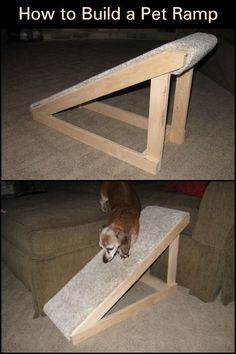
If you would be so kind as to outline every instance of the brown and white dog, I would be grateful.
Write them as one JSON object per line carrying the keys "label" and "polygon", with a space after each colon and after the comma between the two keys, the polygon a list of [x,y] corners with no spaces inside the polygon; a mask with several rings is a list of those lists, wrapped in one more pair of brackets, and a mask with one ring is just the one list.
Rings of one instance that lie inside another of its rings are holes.
{"label": "brown and white dog", "polygon": [[99,245],[104,249],[103,262],[106,263],[112,260],[117,253],[120,253],[121,258],[125,258],[129,256],[130,249],[137,239],[139,230],[139,218],[141,210],[141,206],[139,198],[133,188],[126,182],[116,182],[102,182],[100,193],[101,195],[100,201],[101,209],[104,211],[108,211],[107,202],[110,206],[110,214],[107,223],[101,231],[100,236]]}

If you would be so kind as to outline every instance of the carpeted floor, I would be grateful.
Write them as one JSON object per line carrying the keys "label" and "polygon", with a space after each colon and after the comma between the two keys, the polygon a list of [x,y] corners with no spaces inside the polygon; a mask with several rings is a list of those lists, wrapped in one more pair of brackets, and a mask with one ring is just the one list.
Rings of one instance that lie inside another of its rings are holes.
{"label": "carpeted floor", "polygon": [[[194,78],[185,141],[181,146],[170,144],[165,145],[161,172],[156,175],[152,175],[129,165],[61,134],[32,120],[29,108],[30,104],[68,87],[102,71],[145,52],[161,44],[156,41],[132,41],[91,40],[84,41],[18,42],[3,43],[2,74],[2,178],[11,180],[18,179],[204,179],[234,179],[234,100],[233,95],[197,70]],[[110,120],[94,113],[74,109],[61,114],[61,118],[78,124],[137,150],[143,151],[146,140],[146,134],[138,128],[130,127],[114,120]],[[107,98],[110,103],[137,113],[147,115],[149,86],[141,85],[133,91],[125,91],[120,95]]]}
{"label": "carpeted floor", "polygon": [[[188,294],[188,290],[179,286],[177,292],[161,302],[133,317],[83,342],[79,346],[74,346],[61,335],[59,331],[47,317],[41,317],[37,319],[32,319],[33,313],[31,299],[31,293],[14,276],[2,262],[2,352],[9,352],[234,352],[234,303],[230,303],[227,307],[223,306],[219,299],[212,303],[204,303],[198,299]],[[134,286],[116,306],[117,309],[149,294],[151,289],[138,283]]]}

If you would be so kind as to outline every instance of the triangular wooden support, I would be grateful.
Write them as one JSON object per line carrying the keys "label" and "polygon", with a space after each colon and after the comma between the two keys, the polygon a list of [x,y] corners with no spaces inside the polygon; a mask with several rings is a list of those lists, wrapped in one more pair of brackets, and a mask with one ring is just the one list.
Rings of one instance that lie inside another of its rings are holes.
{"label": "triangular wooden support", "polygon": [[[176,276],[179,234],[189,224],[189,214],[181,211],[153,206],[149,206],[142,211],[140,221],[140,232],[139,237],[132,249],[130,257],[124,260],[117,256],[110,262],[106,264],[102,262],[102,250],[53,297],[44,307],[45,312],[67,339],[76,344],[114,325],[143,310],[164,298],[176,289],[176,284],[175,280]],[[106,317],[103,317],[110,309],[131,287],[138,280],[142,281],[156,290],[154,293],[136,302],[121,310],[111,314]],[[169,257],[167,278],[167,282],[165,283],[150,275],[147,271],[152,264],[168,246],[169,248]]]}
{"label": "triangular wooden support", "polygon": [[[216,43],[215,36],[198,33],[170,43],[95,76],[83,82],[31,105],[32,114],[34,119],[56,130],[143,170],[153,174],[160,170],[164,142],[170,141],[179,144],[183,142],[192,80],[193,65],[203,57]],[[53,115],[57,113],[77,106],[91,110],[110,117],[147,130],[147,148],[141,153],[109,140],[69,123],[62,121]],[[151,79],[151,87],[149,107],[149,117],[144,117],[95,101],[102,97],[145,81]],[[172,73],[180,75],[177,80],[173,112],[172,125],[166,128],[166,116],[168,100],[170,77]]]}

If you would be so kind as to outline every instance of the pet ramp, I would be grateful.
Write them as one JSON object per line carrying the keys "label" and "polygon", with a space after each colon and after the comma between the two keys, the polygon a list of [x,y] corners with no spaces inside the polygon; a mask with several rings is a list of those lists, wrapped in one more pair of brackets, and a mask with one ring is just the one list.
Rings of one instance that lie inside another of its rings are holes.
{"label": "pet ramp", "polygon": [[[140,232],[137,241],[132,248],[130,254],[129,258],[122,259],[117,255],[112,261],[104,264],[102,260],[103,253],[103,249],[53,297],[44,305],[44,311],[66,338],[74,344],[76,344],[122,321],[154,304],[165,297],[176,289],[177,285],[175,281],[176,275],[179,234],[186,227],[189,222],[189,213],[177,210],[169,209],[156,206],[148,206],[141,212],[140,221]],[[138,279],[155,289],[154,293],[116,312],[103,317],[110,309],[129,289]],[[152,264],[168,246],[169,248],[169,255],[167,277],[167,283],[163,282],[152,276],[147,271]]]}
{"label": "pet ramp", "polygon": [[[215,35],[201,33],[196,33],[166,44],[108,70],[69,88],[31,105],[33,119],[50,127],[79,141],[150,173],[155,174],[161,167],[161,162],[164,143],[168,141],[178,144],[183,143],[185,132],[185,126],[190,96],[191,85],[194,65],[213,49],[217,42]],[[141,153],[69,123],[57,118],[54,114],[77,106],[87,109],[141,128],[147,130],[147,148]],[[149,117],[144,117],[103,103],[95,100],[104,96],[147,80],[151,80],[149,108]],[[166,114],[167,110],[170,78],[171,74],[177,75],[171,125],[166,126]]]}

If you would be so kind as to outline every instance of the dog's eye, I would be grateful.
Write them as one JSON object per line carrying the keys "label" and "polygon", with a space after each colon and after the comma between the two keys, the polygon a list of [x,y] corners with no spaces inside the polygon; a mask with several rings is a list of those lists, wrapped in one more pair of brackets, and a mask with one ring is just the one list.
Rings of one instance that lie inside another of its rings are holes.
{"label": "dog's eye", "polygon": [[106,248],[107,252],[109,252],[113,250],[115,248],[113,247],[108,247],[110,248]]}

